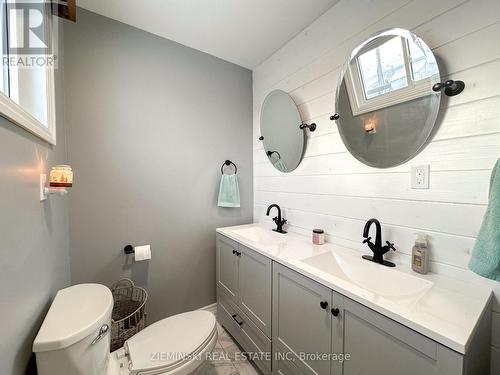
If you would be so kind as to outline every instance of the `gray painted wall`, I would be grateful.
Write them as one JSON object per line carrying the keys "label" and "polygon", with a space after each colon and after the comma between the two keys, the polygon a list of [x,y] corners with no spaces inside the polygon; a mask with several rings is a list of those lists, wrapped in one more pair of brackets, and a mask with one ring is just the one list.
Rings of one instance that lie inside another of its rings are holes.
{"label": "gray painted wall", "polygon": [[[122,277],[131,277],[149,290],[149,323],[173,314],[215,302],[215,227],[251,222],[253,213],[252,160],[252,78],[251,71],[123,24],[80,9],[77,24],[65,24],[65,89],[69,158],[75,172],[75,185],[71,192],[70,211],[71,283],[98,282],[109,285]],[[217,208],[216,203],[221,165],[226,158],[238,164],[242,209]],[[153,261],[131,264],[123,254],[123,246],[130,243],[134,245],[152,244]]]}
{"label": "gray painted wall", "polygon": [[0,311],[0,375],[17,375],[34,373],[35,364],[31,356],[32,341],[36,335],[56,291],[69,285],[70,279],[69,258],[68,197],[51,197],[43,203],[39,201],[39,174],[50,170],[51,166],[67,162],[61,88],[63,75],[61,58],[56,76],[57,118],[58,145],[53,147],[7,120],[0,118]]}

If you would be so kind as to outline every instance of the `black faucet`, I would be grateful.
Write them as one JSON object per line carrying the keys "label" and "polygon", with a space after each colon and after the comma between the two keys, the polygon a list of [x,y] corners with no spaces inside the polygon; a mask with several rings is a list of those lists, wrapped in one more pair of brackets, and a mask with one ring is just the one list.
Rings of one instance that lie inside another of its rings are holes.
{"label": "black faucet", "polygon": [[273,204],[269,206],[267,210],[266,215],[269,216],[270,212],[270,210],[274,207],[276,207],[278,211],[278,216],[273,218],[273,220],[276,224],[278,228],[272,230],[275,231],[279,233],[286,234],[287,232],[283,230],[283,225],[287,223],[287,219],[282,219],[281,213],[281,209],[277,204]]}
{"label": "black faucet", "polygon": [[[386,241],[387,246],[382,246],[382,241],[381,224],[377,219],[371,218],[365,225],[363,233],[364,238],[363,243],[368,245],[369,248],[373,251],[374,255],[372,256],[363,255],[362,258],[368,260],[387,266],[391,267],[395,267],[394,263],[383,259],[383,255],[390,250],[397,251],[393,243]],[[376,233],[375,244],[371,241],[371,237],[369,237],[369,231],[372,224],[375,224],[376,228]]]}

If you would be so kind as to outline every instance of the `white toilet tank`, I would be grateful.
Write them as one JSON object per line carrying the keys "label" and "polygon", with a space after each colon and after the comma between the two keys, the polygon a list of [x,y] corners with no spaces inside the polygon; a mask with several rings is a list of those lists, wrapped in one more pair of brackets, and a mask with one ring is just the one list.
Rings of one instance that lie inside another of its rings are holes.
{"label": "white toilet tank", "polygon": [[113,300],[111,292],[107,287],[97,284],[80,284],[61,290],[57,294],[33,343],[33,351],[36,355],[38,375],[102,375],[106,374],[109,363],[110,352],[111,317],[113,305]]}

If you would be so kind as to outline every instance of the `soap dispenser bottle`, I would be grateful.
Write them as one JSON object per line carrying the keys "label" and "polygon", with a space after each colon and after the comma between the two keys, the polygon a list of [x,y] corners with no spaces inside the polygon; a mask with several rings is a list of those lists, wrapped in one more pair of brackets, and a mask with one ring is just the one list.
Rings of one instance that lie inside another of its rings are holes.
{"label": "soap dispenser bottle", "polygon": [[423,274],[428,274],[429,258],[429,249],[428,245],[427,236],[424,234],[419,233],[415,242],[415,244],[412,250],[412,269],[416,272]]}

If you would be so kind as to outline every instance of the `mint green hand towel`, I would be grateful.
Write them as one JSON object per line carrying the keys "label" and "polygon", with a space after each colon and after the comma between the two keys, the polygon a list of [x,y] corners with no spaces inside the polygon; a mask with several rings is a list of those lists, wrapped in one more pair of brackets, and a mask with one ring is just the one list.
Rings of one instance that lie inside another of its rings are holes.
{"label": "mint green hand towel", "polygon": [[472,256],[469,265],[469,269],[482,276],[498,281],[500,281],[500,158],[494,167],[490,182],[489,203],[479,234],[474,247]]}
{"label": "mint green hand towel", "polygon": [[288,169],[285,162],[280,158],[281,159],[279,159],[273,163],[274,167],[278,170],[282,172],[287,172],[288,170]]}
{"label": "mint green hand towel", "polygon": [[240,207],[240,199],[238,179],[236,174],[227,175],[223,174],[221,179],[218,200],[218,207]]}

